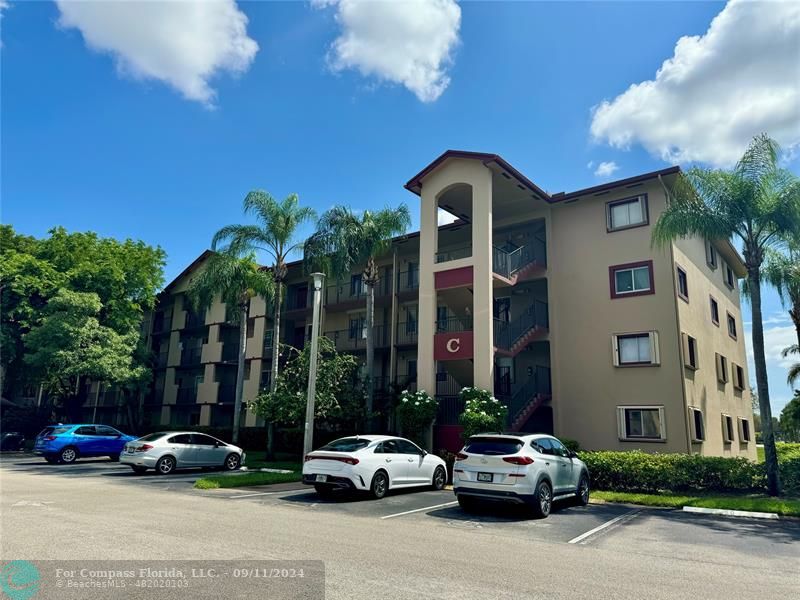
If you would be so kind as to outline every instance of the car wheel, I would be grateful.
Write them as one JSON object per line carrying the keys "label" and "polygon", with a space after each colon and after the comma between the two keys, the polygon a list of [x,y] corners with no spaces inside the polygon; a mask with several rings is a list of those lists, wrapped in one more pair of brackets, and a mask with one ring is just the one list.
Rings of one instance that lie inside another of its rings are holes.
{"label": "car wheel", "polygon": [[114,462],[118,462],[120,459],[120,453],[116,454],[109,455],[110,460]]}
{"label": "car wheel", "polygon": [[58,457],[50,455],[44,457],[47,463],[51,464],[55,464],[59,462],[59,461]]}
{"label": "car wheel", "polygon": [[71,446],[67,446],[60,452],[59,457],[60,462],[67,463],[73,463],[77,458],[78,454],[76,449]]}
{"label": "car wheel", "polygon": [[538,485],[534,496],[533,507],[533,511],[536,516],[542,518],[546,518],[550,513],[552,505],[552,489],[550,485],[547,481],[541,481]]}
{"label": "car wheel", "polygon": [[135,474],[141,475],[145,473],[147,471],[147,467],[138,466],[134,466],[132,465],[131,467]]}
{"label": "car wheel", "polygon": [[435,469],[432,481],[432,486],[434,490],[442,490],[445,486],[447,478],[445,469],[440,466]]}
{"label": "car wheel", "polygon": [[387,493],[389,485],[389,480],[387,474],[383,471],[378,471],[373,477],[370,489],[372,496],[376,499],[382,499]]}
{"label": "car wheel", "polygon": [[589,500],[590,491],[589,484],[589,480],[588,476],[584,473],[580,477],[576,492],[576,501],[579,505],[584,506],[588,504]]}
{"label": "car wheel", "polygon": [[457,500],[459,505],[464,511],[468,512],[472,512],[476,510],[477,506],[477,501],[474,497],[462,495],[458,495]]}
{"label": "car wheel", "polygon": [[315,490],[318,495],[323,498],[327,498],[331,497],[333,493],[333,489],[329,486],[319,484],[315,484],[314,487]]}
{"label": "car wheel", "polygon": [[157,461],[155,468],[157,474],[165,475],[170,473],[175,470],[176,464],[175,459],[170,456],[164,456]]}
{"label": "car wheel", "polygon": [[240,454],[232,453],[226,457],[224,465],[225,470],[232,471],[236,470],[240,468],[240,463],[241,459],[239,455]]}

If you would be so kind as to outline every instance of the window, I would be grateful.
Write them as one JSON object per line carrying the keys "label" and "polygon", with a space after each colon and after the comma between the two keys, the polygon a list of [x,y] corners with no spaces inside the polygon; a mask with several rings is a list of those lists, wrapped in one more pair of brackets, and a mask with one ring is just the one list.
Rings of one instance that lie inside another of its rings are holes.
{"label": "window", "polygon": [[728,383],[728,373],[727,358],[717,353],[716,356],[716,360],[717,378],[720,383]]}
{"label": "window", "polygon": [[361,274],[351,275],[350,290],[350,297],[357,297],[362,295],[363,285],[362,278]]}
{"label": "window", "polygon": [[333,441],[319,448],[319,450],[343,452],[354,452],[366,448],[371,441],[365,438],[351,437],[349,438],[342,438]]}
{"label": "window", "polygon": [[734,375],[733,384],[735,389],[740,391],[744,389],[744,374],[743,367],[739,365],[732,363],[733,377]]}
{"label": "window", "polygon": [[711,320],[714,325],[719,326],[719,308],[717,300],[712,296],[710,300]]}
{"label": "window", "polygon": [[735,277],[733,271],[730,266],[726,262],[725,267],[725,283],[729,288],[733,289],[735,286]]}
{"label": "window", "polygon": [[609,267],[611,294],[612,298],[650,294],[654,294],[653,277],[653,266],[652,261],[645,261],[641,262],[619,265]]}
{"label": "window", "polygon": [[556,439],[551,439],[549,440],[555,454],[559,456],[565,457],[569,457],[569,452],[565,446],[561,442]]}
{"label": "window", "polygon": [[181,434],[168,438],[167,442],[171,444],[183,444],[190,445],[192,442],[190,434]]}
{"label": "window", "polygon": [[646,195],[609,202],[607,205],[607,229],[609,232],[617,230],[646,225],[648,222],[647,203],[647,199]]}
{"label": "window", "polygon": [[677,268],[677,277],[678,293],[679,297],[688,302],[688,284],[687,275],[685,271],[679,265]]}
{"label": "window", "polygon": [[659,364],[658,349],[658,340],[656,332],[631,333],[630,334],[616,335],[612,338],[613,343],[614,363],[615,366],[637,365],[646,365]]}
{"label": "window", "polygon": [[724,443],[731,443],[734,439],[734,429],[733,420],[731,416],[724,414],[722,416],[722,421],[723,439]]}
{"label": "window", "polygon": [[738,419],[739,437],[741,443],[751,442],[750,425],[749,420],[740,417]]}
{"label": "window", "polygon": [[110,427],[106,426],[96,426],[96,434],[102,436],[117,437],[122,436],[120,432]]}
{"label": "window", "polygon": [[708,265],[712,269],[716,269],[718,266],[717,252],[712,242],[706,239],[706,256]]}
{"label": "window", "polygon": [[705,441],[705,432],[704,427],[703,414],[701,410],[694,407],[689,407],[690,415],[690,420],[692,440],[698,442]]}
{"label": "window", "polygon": [[357,339],[359,338],[366,339],[366,328],[364,316],[359,315],[359,316],[350,318],[349,320],[348,335],[349,339]]}
{"label": "window", "polygon": [[468,439],[463,450],[471,454],[495,455],[499,456],[504,455],[515,454],[522,448],[523,444],[522,440],[511,438],[499,438],[475,436]]}
{"label": "window", "polygon": [[394,454],[398,453],[396,444],[394,440],[386,440],[375,447],[374,453],[379,454]]}
{"label": "window", "polygon": [[75,430],[74,435],[81,435],[92,436],[96,435],[96,430],[94,426],[83,426]]}
{"label": "window", "polygon": [[619,438],[623,440],[650,440],[654,441],[666,439],[664,420],[664,408],[659,406],[619,406],[618,411]]}
{"label": "window", "polygon": [[727,313],[727,325],[729,334],[733,339],[737,339],[737,330],[736,321],[734,317],[729,313]]}
{"label": "window", "polygon": [[419,447],[412,443],[406,440],[401,439],[397,439],[396,442],[399,453],[409,455],[422,455],[423,451]]}
{"label": "window", "polygon": [[684,359],[684,363],[685,367],[695,370],[699,368],[697,344],[697,340],[690,335],[683,333]]}
{"label": "window", "polygon": [[192,434],[192,442],[197,445],[210,446],[215,447],[217,444],[224,445],[216,439],[210,436],[202,434]]}

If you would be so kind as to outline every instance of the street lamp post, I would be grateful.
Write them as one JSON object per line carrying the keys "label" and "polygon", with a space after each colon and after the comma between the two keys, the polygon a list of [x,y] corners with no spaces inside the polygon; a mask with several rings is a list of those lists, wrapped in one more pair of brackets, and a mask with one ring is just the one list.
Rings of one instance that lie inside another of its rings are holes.
{"label": "street lamp post", "polygon": [[324,278],[324,273],[312,273],[314,291],[313,300],[313,315],[311,337],[310,343],[311,347],[310,352],[309,375],[307,393],[307,404],[304,437],[304,456],[313,450],[314,413],[315,407],[315,395],[318,355],[318,345],[321,305],[321,294]]}

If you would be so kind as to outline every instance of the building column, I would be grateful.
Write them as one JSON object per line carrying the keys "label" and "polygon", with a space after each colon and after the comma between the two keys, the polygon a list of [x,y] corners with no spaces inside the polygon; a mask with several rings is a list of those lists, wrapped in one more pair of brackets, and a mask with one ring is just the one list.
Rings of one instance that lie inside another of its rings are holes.
{"label": "building column", "polygon": [[434,325],[436,317],[437,299],[433,270],[438,240],[438,203],[436,195],[438,190],[434,188],[426,189],[424,185],[421,194],[419,272],[417,373],[417,390],[425,390],[430,396],[435,396],[436,391],[434,349]]}
{"label": "building column", "polygon": [[493,392],[494,378],[493,308],[492,249],[493,245],[492,216],[492,175],[488,168],[482,168],[472,191],[472,245],[473,267],[473,298],[474,360],[474,387]]}

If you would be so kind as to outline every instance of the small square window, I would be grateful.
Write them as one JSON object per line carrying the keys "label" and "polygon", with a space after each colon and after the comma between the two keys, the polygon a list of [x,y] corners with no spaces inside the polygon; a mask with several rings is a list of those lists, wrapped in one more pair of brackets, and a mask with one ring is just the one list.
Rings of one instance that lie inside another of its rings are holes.
{"label": "small square window", "polygon": [[729,334],[733,339],[737,339],[737,327],[735,318],[729,313],[727,313],[727,325]]}
{"label": "small square window", "polygon": [[703,414],[701,410],[694,407],[689,407],[691,431],[693,441],[700,442],[705,440],[705,432],[704,427]]}
{"label": "small square window", "polygon": [[730,266],[726,262],[724,272],[725,283],[729,288],[733,289],[735,286],[735,276]]}
{"label": "small square window", "polygon": [[711,269],[717,269],[718,263],[717,253],[716,249],[711,241],[707,240],[706,243],[706,253],[707,263]]}
{"label": "small square window", "polygon": [[734,428],[733,419],[730,415],[723,414],[722,419],[723,439],[724,443],[731,443],[734,439]]}
{"label": "small square window", "polygon": [[728,374],[728,366],[726,357],[717,353],[716,356],[716,363],[717,377],[719,382],[724,384],[728,382],[729,379]]}
{"label": "small square window", "polygon": [[710,302],[711,320],[714,325],[719,326],[719,308],[718,303],[716,299],[710,296]]}
{"label": "small square window", "polygon": [[621,440],[640,441],[658,441],[666,439],[664,415],[664,409],[660,406],[618,406],[618,424],[619,436]]}
{"label": "small square window", "polygon": [[634,296],[650,294],[654,294],[652,261],[646,261],[642,262],[613,266],[609,268],[611,291],[611,297],[616,298],[628,296]]}
{"label": "small square window", "polygon": [[751,442],[750,424],[749,420],[744,418],[738,418],[739,432],[739,437],[741,443]]}
{"label": "small square window", "polygon": [[684,355],[684,366],[689,369],[696,370],[699,368],[697,341],[695,338],[684,333],[683,335]]}
{"label": "small square window", "polygon": [[629,198],[607,203],[607,228],[609,232],[612,231],[645,225],[648,223],[647,202],[646,194],[632,198]]}
{"label": "small square window", "polygon": [[688,294],[688,284],[687,275],[684,269],[679,266],[677,268],[677,281],[678,293],[679,297],[688,302],[689,299]]}
{"label": "small square window", "polygon": [[613,336],[614,366],[632,366],[651,365],[659,363],[658,354],[657,332],[644,332],[631,334],[617,335]]}
{"label": "small square window", "polygon": [[734,378],[733,383],[735,389],[740,391],[744,389],[744,371],[742,366],[736,364],[732,364],[733,374]]}

